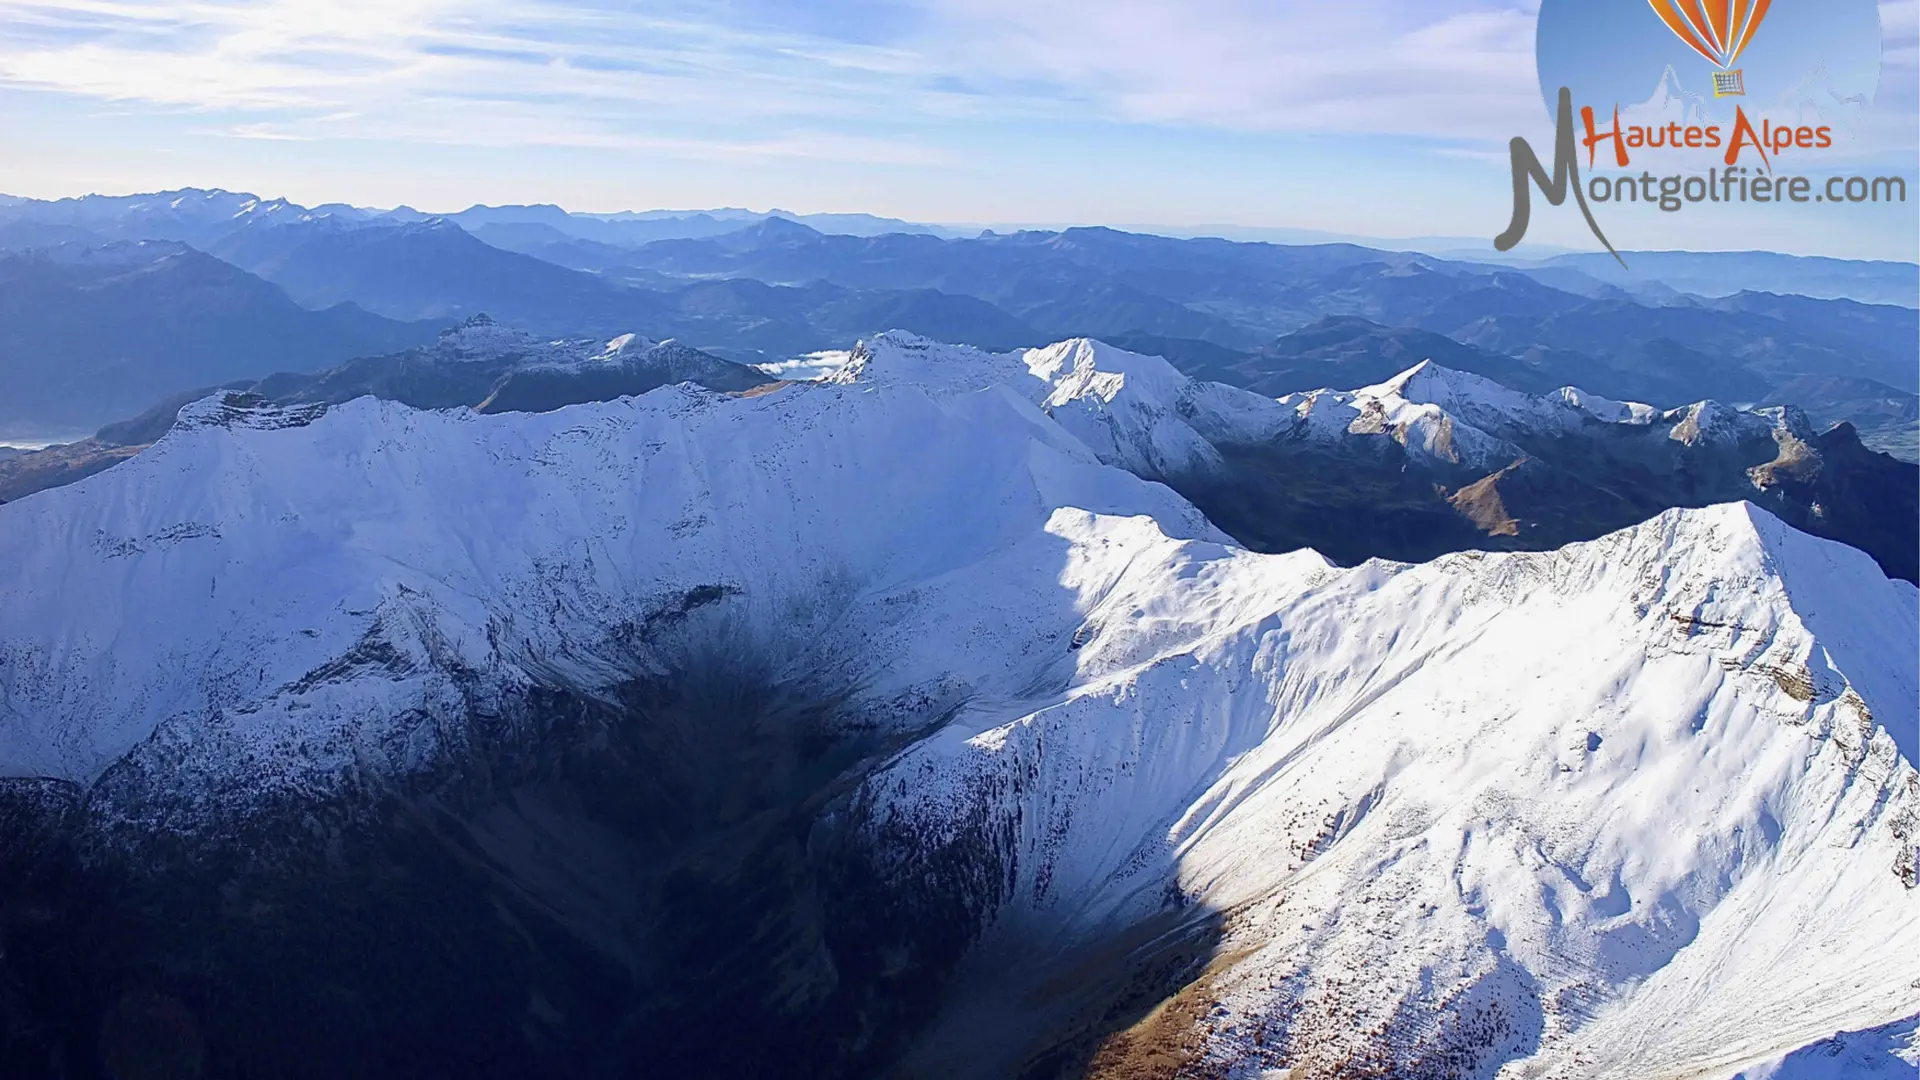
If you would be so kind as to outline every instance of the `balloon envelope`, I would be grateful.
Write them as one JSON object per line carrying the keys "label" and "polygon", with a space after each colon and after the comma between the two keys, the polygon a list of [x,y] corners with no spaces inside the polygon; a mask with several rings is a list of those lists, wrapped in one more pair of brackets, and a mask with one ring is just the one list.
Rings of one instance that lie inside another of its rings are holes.
{"label": "balloon envelope", "polygon": [[1731,68],[1752,37],[1766,14],[1771,0],[1648,0],[1655,12],[1674,34],[1695,51],[1722,69]]}

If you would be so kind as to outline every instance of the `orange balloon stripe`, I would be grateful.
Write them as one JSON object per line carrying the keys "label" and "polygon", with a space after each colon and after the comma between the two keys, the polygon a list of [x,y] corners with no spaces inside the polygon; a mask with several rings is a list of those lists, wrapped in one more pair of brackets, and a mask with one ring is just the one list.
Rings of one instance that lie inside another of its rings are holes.
{"label": "orange balloon stripe", "polygon": [[1731,39],[1732,0],[1702,0],[1712,29],[1713,43],[1724,58]]}
{"label": "orange balloon stripe", "polygon": [[1705,0],[1675,0],[1675,4],[1699,39],[1707,45],[1710,58],[1718,65],[1723,55],[1723,44],[1715,35],[1703,6]]}
{"label": "orange balloon stripe", "polygon": [[1770,0],[1751,0],[1749,11],[1746,18],[1746,23],[1738,41],[1731,51],[1727,59],[1727,65],[1731,66],[1750,41],[1755,31],[1764,17],[1770,5]]}
{"label": "orange balloon stripe", "polygon": [[1649,0],[1650,5],[1668,28],[1686,44],[1712,63],[1718,64],[1719,60],[1695,35],[1685,19],[1674,9],[1667,6],[1660,0]]}

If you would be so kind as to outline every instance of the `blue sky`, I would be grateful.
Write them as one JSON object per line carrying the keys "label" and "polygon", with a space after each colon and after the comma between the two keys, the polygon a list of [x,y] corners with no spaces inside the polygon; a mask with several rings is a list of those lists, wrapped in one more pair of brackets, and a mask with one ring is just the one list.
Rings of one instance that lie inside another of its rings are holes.
{"label": "blue sky", "polygon": [[[0,2],[0,191],[41,197],[211,185],[295,199],[454,210],[475,202],[554,202],[581,210],[725,205],[871,213],[957,223],[1087,223],[1298,227],[1367,235],[1492,237],[1507,217],[1506,140],[1521,133],[1544,149],[1550,137],[1534,63],[1538,0],[1188,0],[1182,3],[1073,0],[743,0],[642,4],[529,0],[204,0]],[[1608,233],[1623,246],[1712,248],[1736,243],[1815,253],[1913,258],[1919,200],[1902,208],[1777,214],[1759,234],[1726,214],[1615,215]],[[1886,46],[1880,96],[1902,135],[1862,159],[1887,171],[1914,172],[1915,0],[1880,4]],[[1570,209],[1536,211],[1530,240],[1591,246]],[[1646,0],[1579,0],[1641,9]]]}

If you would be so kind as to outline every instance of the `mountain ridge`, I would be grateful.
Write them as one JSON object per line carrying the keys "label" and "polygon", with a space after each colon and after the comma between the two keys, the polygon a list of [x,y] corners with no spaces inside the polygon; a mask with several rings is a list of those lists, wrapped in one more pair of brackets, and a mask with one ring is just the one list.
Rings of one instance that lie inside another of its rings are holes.
{"label": "mountain ridge", "polygon": [[[1669,508],[1751,498],[1806,529],[1867,549],[1892,576],[1916,580],[1915,467],[1871,451],[1849,424],[1818,431],[1796,407],[1735,410],[1710,400],[1670,409],[1617,401],[1569,387],[1535,395],[1424,360],[1381,382],[1349,391],[1323,389],[1272,398],[1191,377],[1166,361],[1084,338],[1004,354],[948,345],[896,330],[866,339],[822,381],[996,386],[1024,396],[1110,464],[1174,487],[1244,545],[1269,552],[1312,546],[1347,564],[1379,556],[1418,562],[1452,550],[1554,547],[1631,525]],[[580,340],[548,343],[480,317],[451,332],[433,349],[359,360],[324,373],[228,384],[281,404],[334,403],[369,393],[426,408],[541,409],[638,393],[688,377],[715,390],[746,392],[774,377],[678,346]],[[166,427],[168,405],[86,442],[0,462],[0,497],[16,497],[83,477],[126,458]]]}

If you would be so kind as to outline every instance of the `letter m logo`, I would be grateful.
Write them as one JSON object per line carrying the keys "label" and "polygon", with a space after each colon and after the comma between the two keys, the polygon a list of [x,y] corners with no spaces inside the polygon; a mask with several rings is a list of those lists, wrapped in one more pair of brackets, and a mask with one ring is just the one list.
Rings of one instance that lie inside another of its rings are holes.
{"label": "letter m logo", "polygon": [[1513,195],[1513,208],[1509,226],[1493,240],[1496,250],[1504,252],[1516,246],[1526,233],[1530,218],[1530,185],[1537,186],[1550,204],[1556,206],[1563,204],[1570,189],[1589,229],[1622,267],[1626,265],[1596,223],[1585,198],[1577,167],[1577,142],[1569,87],[1559,90],[1553,172],[1550,177],[1525,138],[1515,137],[1510,143]]}

